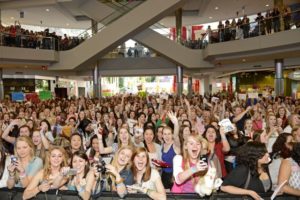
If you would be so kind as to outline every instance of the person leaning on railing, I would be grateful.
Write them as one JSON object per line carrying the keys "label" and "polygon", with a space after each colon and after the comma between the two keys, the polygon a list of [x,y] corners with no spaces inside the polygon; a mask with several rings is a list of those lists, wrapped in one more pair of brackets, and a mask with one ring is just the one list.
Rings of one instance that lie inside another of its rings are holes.
{"label": "person leaning on railing", "polygon": [[34,145],[30,137],[26,136],[21,136],[16,139],[15,150],[15,155],[12,160],[12,162],[8,167],[9,174],[9,178],[7,182],[7,187],[11,189],[11,188],[16,187],[26,188],[36,173],[43,167],[43,163],[42,159],[39,158],[34,156]]}
{"label": "person leaning on railing", "polygon": [[50,148],[49,153],[46,159],[44,168],[42,169],[38,172],[36,174],[33,178],[24,192],[23,197],[24,200],[29,199],[35,196],[39,193],[42,192],[46,192],[51,189],[56,189],[60,187],[65,183],[67,179],[60,179],[60,173],[62,169],[67,167],[67,156],[66,152],[64,148],[59,146],[54,146]]}
{"label": "person leaning on railing", "polygon": [[251,141],[242,146],[239,151],[237,157],[237,162],[238,166],[226,176],[222,185],[221,188],[222,191],[227,193],[241,195],[247,195],[251,196],[254,200],[260,200],[261,198],[257,193],[264,193],[270,191],[272,184],[268,171],[268,169],[266,166],[270,161],[269,155],[266,148],[264,144],[259,142]]}

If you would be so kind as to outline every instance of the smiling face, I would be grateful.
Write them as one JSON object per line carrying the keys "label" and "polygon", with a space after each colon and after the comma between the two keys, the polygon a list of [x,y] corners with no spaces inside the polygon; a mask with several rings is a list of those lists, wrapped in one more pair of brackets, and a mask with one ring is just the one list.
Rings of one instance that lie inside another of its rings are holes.
{"label": "smiling face", "polygon": [[51,151],[50,156],[50,165],[53,167],[57,167],[61,166],[62,163],[64,159],[64,156],[62,152],[58,149],[55,149]]}
{"label": "smiling face", "polygon": [[149,144],[150,143],[152,143],[154,138],[154,134],[152,130],[151,129],[147,129],[144,133],[144,138],[145,142]]}
{"label": "smiling face", "polygon": [[84,171],[85,167],[86,166],[88,162],[84,159],[76,155],[73,158],[72,163],[72,167],[76,169],[77,170],[77,174],[79,174]]}
{"label": "smiling face", "polygon": [[134,158],[134,164],[136,168],[138,171],[142,171],[146,169],[146,167],[148,160],[146,152],[141,152],[137,154]]}
{"label": "smiling face", "polygon": [[270,127],[272,127],[276,126],[276,117],[274,116],[269,116],[269,118],[268,122]]}
{"label": "smiling face", "polygon": [[171,144],[173,141],[173,135],[172,130],[168,128],[164,128],[163,131],[163,136],[162,134],[163,139],[166,144]]}
{"label": "smiling face", "polygon": [[257,163],[258,161],[258,164],[266,164],[270,162],[270,158],[268,153],[266,152],[262,158],[258,159]]}
{"label": "smiling face", "polygon": [[95,152],[99,152],[99,142],[98,138],[94,138],[92,141],[92,148],[93,148]]}
{"label": "smiling face", "polygon": [[23,141],[18,141],[16,145],[16,149],[18,157],[22,158],[26,158],[26,157],[30,156],[30,153],[32,150],[27,142]]}
{"label": "smiling face", "polygon": [[185,127],[183,130],[183,136],[184,140],[187,140],[188,137],[191,133],[191,131],[189,127]]}
{"label": "smiling face", "polygon": [[77,150],[79,150],[81,146],[81,141],[82,143],[81,138],[79,135],[74,135],[71,139],[71,145],[72,149]]}
{"label": "smiling face", "polygon": [[40,132],[38,131],[34,131],[32,136],[32,140],[35,146],[39,145],[40,143],[41,145],[41,139]]}
{"label": "smiling face", "polygon": [[211,128],[208,128],[206,132],[206,137],[208,142],[215,142],[217,135],[215,129]]}
{"label": "smiling face", "polygon": [[201,146],[202,148],[201,142],[197,141],[193,136],[189,136],[187,139],[187,141],[185,143],[185,148],[189,157],[191,160],[195,160],[198,159],[201,151]]}
{"label": "smiling face", "polygon": [[129,131],[128,133],[127,129],[123,128],[121,128],[119,132],[119,138],[122,144],[128,144],[129,139],[130,135],[129,137]]}
{"label": "smiling face", "polygon": [[119,154],[118,159],[117,161],[119,166],[126,166],[129,162],[132,156],[132,151],[129,149],[124,149],[122,150],[121,150]]}

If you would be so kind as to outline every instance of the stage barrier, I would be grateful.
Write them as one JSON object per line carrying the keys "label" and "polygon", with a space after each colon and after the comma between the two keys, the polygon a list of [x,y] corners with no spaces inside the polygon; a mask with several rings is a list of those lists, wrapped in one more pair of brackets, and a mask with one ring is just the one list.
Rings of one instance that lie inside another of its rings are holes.
{"label": "stage barrier", "polygon": [[[167,199],[170,200],[227,200],[249,200],[253,199],[249,196],[232,195],[225,193],[217,192],[219,193],[214,193],[210,196],[205,197],[201,198],[198,194],[181,194],[167,193]],[[40,193],[35,197],[31,200],[82,200],[77,194],[77,192],[71,191],[66,191],[52,190],[45,193]],[[6,188],[0,188],[0,200],[22,200],[23,190],[18,188],[10,190]],[[99,200],[116,200],[120,199],[116,192],[102,192],[100,196],[90,199]],[[151,199],[147,195],[141,194],[129,194],[123,199],[128,200],[146,200]],[[284,194],[275,198],[275,200],[300,200],[300,197],[297,197]],[[265,193],[259,195],[265,200],[269,200],[272,194],[273,193]]]}

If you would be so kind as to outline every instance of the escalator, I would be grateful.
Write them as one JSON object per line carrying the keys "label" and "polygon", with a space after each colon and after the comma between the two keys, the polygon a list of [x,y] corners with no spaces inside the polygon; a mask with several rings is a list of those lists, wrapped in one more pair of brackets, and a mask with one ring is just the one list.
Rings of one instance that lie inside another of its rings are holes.
{"label": "escalator", "polygon": [[55,70],[60,70],[83,69],[88,66],[92,66],[100,58],[108,52],[135,35],[146,29],[153,24],[158,21],[165,16],[174,11],[178,8],[182,6],[187,0],[152,0],[150,1],[145,1],[137,6],[133,9],[119,17],[117,17],[114,21],[107,23],[108,25],[103,28],[95,35],[71,50],[59,52],[59,62],[52,64],[48,69]]}
{"label": "escalator", "polygon": [[[161,24],[157,23],[152,26],[139,33],[132,38],[134,40],[153,50],[164,57],[170,60],[178,65],[183,66],[189,68],[206,68],[215,67],[210,63],[203,60],[202,50],[193,50],[185,47],[175,42],[156,32],[151,29],[166,29],[166,27],[163,27]],[[127,10],[131,9],[130,4],[121,3],[125,1],[119,1],[99,0],[99,1],[112,8],[119,12],[123,12]],[[119,59],[120,64],[126,62],[125,60]],[[143,62],[143,59],[136,59],[137,62]],[[145,64],[141,63],[139,64],[142,66]]]}

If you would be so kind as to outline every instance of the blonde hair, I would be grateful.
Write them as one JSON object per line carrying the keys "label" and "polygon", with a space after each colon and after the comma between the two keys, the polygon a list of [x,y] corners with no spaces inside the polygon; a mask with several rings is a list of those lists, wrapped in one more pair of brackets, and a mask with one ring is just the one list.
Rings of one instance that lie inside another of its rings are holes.
{"label": "blonde hair", "polygon": [[[28,136],[19,136],[16,140],[16,142],[14,148],[14,155],[18,157],[19,157],[17,151],[17,146],[19,142],[23,142],[27,143],[30,149],[30,157],[29,161],[30,160],[34,157],[35,151],[35,147],[34,143],[33,143],[31,138]],[[20,172],[16,171],[15,182],[17,183],[19,180],[19,173]]]}
{"label": "blonde hair", "polygon": [[133,146],[131,139],[131,137],[130,133],[128,129],[124,127],[121,127],[119,131],[117,136],[118,144],[118,148],[121,148],[122,147],[122,143],[119,136],[120,136],[120,131],[123,129],[127,131],[128,137],[128,144],[126,145],[131,146]]}
{"label": "blonde hair", "polygon": [[[134,150],[135,149],[131,146],[124,146],[120,148],[119,148],[117,152],[116,152],[114,157],[111,163],[111,165],[115,167],[118,172],[120,168],[118,161],[120,152],[124,150],[131,150],[133,156]],[[130,159],[128,164],[125,167],[125,169],[129,170],[131,168],[132,164],[132,160]],[[115,184],[115,176],[114,176],[110,174],[109,176],[112,182],[112,186],[116,185]]]}
{"label": "blonde hair", "polygon": [[[190,169],[190,157],[188,153],[188,151],[186,147],[187,143],[188,143],[188,139],[185,142],[184,140],[183,157],[183,169],[184,171]],[[196,142],[197,142],[201,144],[201,146],[200,151],[198,156],[200,157],[201,153],[202,150],[204,145],[207,145],[208,147],[208,143],[206,139],[205,139],[201,136],[197,134],[192,134],[187,137],[190,138],[192,137]],[[195,187],[196,181],[193,175],[192,178],[192,182]],[[200,173],[197,173],[197,176],[201,176]]]}
{"label": "blonde hair", "polygon": [[[188,141],[188,139],[184,141],[184,146],[182,154],[183,156],[183,160],[184,166],[183,164],[184,170],[186,170],[190,168],[190,157],[188,153],[187,146],[186,148]],[[206,142],[206,141],[202,136],[194,134],[192,134],[188,136],[188,138],[192,138],[191,137],[197,142],[201,144],[201,148],[199,149],[201,149],[199,155],[200,156],[203,144],[207,143]]]}
{"label": "blonde hair", "polygon": [[43,170],[43,180],[47,180],[49,177],[51,173],[51,164],[50,162],[51,152],[55,150],[59,150],[63,155],[63,160],[60,166],[61,168],[67,166],[68,166],[67,160],[68,158],[67,159],[67,154],[64,148],[60,146],[51,146],[46,156],[45,164]]}
{"label": "blonde hair", "polygon": [[33,158],[34,156],[35,151],[35,147],[34,143],[33,143],[31,138],[28,136],[19,136],[16,140],[16,142],[14,148],[14,153],[17,157],[18,156],[17,151],[17,146],[19,142],[26,142],[30,148],[31,149],[30,154],[30,158]]}

